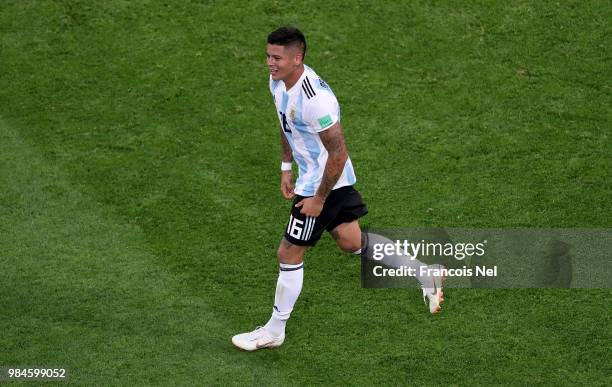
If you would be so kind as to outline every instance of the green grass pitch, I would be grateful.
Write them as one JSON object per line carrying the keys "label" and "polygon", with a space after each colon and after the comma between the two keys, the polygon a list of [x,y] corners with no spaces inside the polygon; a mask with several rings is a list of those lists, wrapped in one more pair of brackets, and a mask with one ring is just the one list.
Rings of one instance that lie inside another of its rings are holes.
{"label": "green grass pitch", "polygon": [[347,143],[370,214],[361,223],[377,227],[611,227],[612,223],[612,60],[610,54],[612,3],[605,0],[545,2],[428,2],[332,1],[318,2],[2,0],[0,8],[0,366],[62,366],[70,368],[70,381],[80,385],[439,385],[612,385],[610,290],[498,290],[448,289],[442,315],[429,316],[417,289],[361,289],[358,259],[339,253],[328,236],[306,256],[305,286],[287,329],[287,341],[280,349],[248,353],[232,348],[230,336],[265,322],[269,317],[277,273],[275,250],[288,215],[288,204],[280,197],[278,124],[269,92],[265,55],[265,35],[282,24],[295,24],[305,32],[310,47],[305,60],[331,85],[340,102]]}

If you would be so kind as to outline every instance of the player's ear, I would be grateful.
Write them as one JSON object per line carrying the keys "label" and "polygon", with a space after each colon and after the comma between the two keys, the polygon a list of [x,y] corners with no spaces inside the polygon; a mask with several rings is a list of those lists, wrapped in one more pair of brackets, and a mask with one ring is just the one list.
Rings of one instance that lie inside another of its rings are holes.
{"label": "player's ear", "polygon": [[294,62],[296,66],[301,64],[303,63],[304,55],[300,47],[295,47]]}
{"label": "player's ear", "polygon": [[300,52],[299,52],[295,54],[294,58],[294,62],[296,66],[300,65],[303,61],[303,54]]}

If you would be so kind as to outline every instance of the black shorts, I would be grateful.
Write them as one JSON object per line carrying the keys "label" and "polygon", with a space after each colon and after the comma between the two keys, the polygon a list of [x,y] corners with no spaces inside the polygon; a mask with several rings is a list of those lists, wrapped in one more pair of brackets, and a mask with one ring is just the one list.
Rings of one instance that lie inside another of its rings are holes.
{"label": "black shorts", "polygon": [[293,244],[303,246],[314,246],[320,238],[324,230],[331,231],[339,225],[343,223],[351,222],[367,214],[368,210],[358,191],[351,186],[346,186],[334,190],[329,194],[324,204],[322,211],[318,217],[308,217],[300,212],[301,208],[294,207],[297,203],[305,198],[298,195],[294,198],[291,209],[291,214],[286,229],[284,238]]}

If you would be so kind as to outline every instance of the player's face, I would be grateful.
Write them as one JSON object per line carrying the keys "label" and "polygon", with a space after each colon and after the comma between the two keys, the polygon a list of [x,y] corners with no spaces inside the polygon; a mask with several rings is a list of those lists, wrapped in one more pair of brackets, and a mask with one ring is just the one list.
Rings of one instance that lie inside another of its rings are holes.
{"label": "player's face", "polygon": [[300,50],[295,47],[287,47],[279,45],[269,44],[268,43],[266,52],[267,54],[267,64],[273,80],[285,80],[290,79],[301,63],[302,54],[301,54]]}

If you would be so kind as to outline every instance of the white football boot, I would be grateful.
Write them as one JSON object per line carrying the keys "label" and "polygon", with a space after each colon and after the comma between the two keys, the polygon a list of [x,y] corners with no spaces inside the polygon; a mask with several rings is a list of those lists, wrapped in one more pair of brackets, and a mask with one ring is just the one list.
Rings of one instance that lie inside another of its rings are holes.
{"label": "white football boot", "polygon": [[239,348],[248,351],[253,351],[264,348],[273,348],[278,347],[283,344],[285,337],[284,333],[278,338],[272,336],[262,327],[258,327],[253,331],[236,335],[232,337],[232,343]]}
{"label": "white football boot", "polygon": [[[440,275],[436,275],[432,277],[433,283],[433,287],[423,288],[423,298],[426,305],[428,304],[429,306],[430,313],[435,314],[439,313],[441,310],[441,304],[444,300],[443,295],[443,283],[447,278],[440,273]],[[445,267],[437,264],[428,266],[429,268],[439,270]]]}

